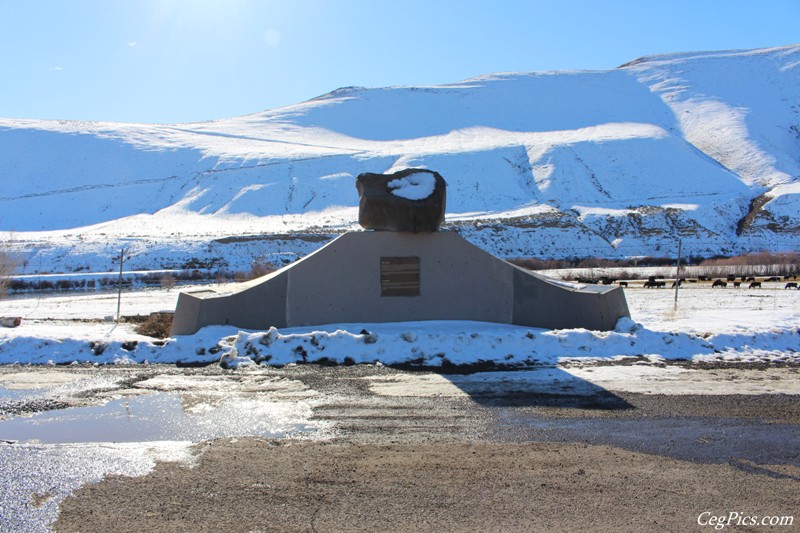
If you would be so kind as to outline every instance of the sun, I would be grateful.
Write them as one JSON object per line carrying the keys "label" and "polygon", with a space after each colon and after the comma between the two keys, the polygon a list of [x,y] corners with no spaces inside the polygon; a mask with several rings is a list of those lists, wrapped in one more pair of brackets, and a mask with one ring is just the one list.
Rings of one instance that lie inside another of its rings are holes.
{"label": "sun", "polygon": [[245,21],[247,16],[248,8],[252,6],[252,0],[159,0],[155,6],[154,12],[155,24],[163,29],[180,32],[195,31],[212,31],[216,28],[227,30]]}

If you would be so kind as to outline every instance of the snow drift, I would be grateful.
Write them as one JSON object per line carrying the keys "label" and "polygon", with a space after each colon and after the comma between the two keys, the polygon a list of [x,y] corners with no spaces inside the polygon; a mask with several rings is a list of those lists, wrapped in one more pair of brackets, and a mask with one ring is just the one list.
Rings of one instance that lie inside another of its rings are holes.
{"label": "snow drift", "polygon": [[627,358],[638,358],[651,364],[666,360],[798,363],[799,327],[776,328],[740,333],[718,333],[705,337],[690,333],[655,331],[623,317],[613,332],[599,332],[582,329],[551,330],[469,321],[437,321],[382,324],[340,324],[311,328],[270,329],[266,331],[244,331],[228,326],[210,326],[193,335],[177,336],[163,341],[122,333],[99,340],[73,333],[67,338],[38,334],[34,337],[13,333],[0,337],[0,364],[59,364],[82,363],[111,364],[157,363],[168,364],[220,364],[226,367],[257,364],[275,366],[310,363],[323,364],[379,364],[441,369],[488,365],[495,368],[525,368],[552,367],[568,361],[615,361]]}

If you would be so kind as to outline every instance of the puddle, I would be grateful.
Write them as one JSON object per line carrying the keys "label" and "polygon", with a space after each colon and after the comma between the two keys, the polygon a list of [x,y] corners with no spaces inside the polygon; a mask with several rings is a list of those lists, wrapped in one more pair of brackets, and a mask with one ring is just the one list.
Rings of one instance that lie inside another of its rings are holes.
{"label": "puddle", "polygon": [[273,402],[257,395],[235,396],[205,404],[176,393],[156,393],[150,395],[118,399],[99,406],[66,408],[62,410],[41,412],[28,417],[0,421],[0,440],[46,444],[105,442],[121,443],[130,442],[185,441],[197,442],[213,438],[254,436],[276,438],[312,432],[320,428],[308,422],[313,408],[306,402]]}

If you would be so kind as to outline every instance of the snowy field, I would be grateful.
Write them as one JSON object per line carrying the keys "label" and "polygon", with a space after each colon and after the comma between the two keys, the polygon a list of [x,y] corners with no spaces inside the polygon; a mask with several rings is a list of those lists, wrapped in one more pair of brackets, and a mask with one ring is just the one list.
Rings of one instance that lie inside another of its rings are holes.
{"label": "snowy field", "polygon": [[[609,360],[632,357],[655,363],[671,360],[750,362],[800,362],[800,290],[783,290],[781,284],[767,284],[760,290],[687,287],[680,290],[675,311],[674,290],[629,288],[625,290],[632,318],[621,320],[614,331],[548,330],[499,324],[468,322],[415,322],[384,324],[339,324],[312,327],[244,331],[228,326],[206,327],[194,335],[176,337],[163,342],[134,333],[134,324],[113,322],[117,309],[117,293],[94,293],[42,296],[19,296],[0,302],[0,316],[21,316],[22,326],[15,328],[0,328],[0,363],[62,364],[71,362],[110,363],[218,363],[232,367],[244,364],[282,365],[305,362],[406,364],[435,367],[489,362],[514,367],[554,366],[562,362]],[[150,289],[122,293],[121,315],[140,315],[174,309],[179,289]]]}

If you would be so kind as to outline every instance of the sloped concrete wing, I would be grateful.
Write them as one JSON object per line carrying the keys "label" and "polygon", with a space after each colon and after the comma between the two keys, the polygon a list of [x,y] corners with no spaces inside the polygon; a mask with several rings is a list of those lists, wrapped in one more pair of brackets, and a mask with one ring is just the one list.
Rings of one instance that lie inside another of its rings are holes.
{"label": "sloped concrete wing", "polygon": [[175,335],[192,334],[205,325],[229,324],[245,329],[260,329],[343,323],[358,323],[439,320],[466,320],[505,323],[552,329],[577,328],[609,330],[614,328],[619,318],[630,316],[622,288],[611,286],[582,286],[558,282],[520,268],[483,251],[452,232],[417,233],[367,231],[346,233],[310,255],[269,275],[240,285],[228,293],[205,291],[180,293],[171,332]]}

